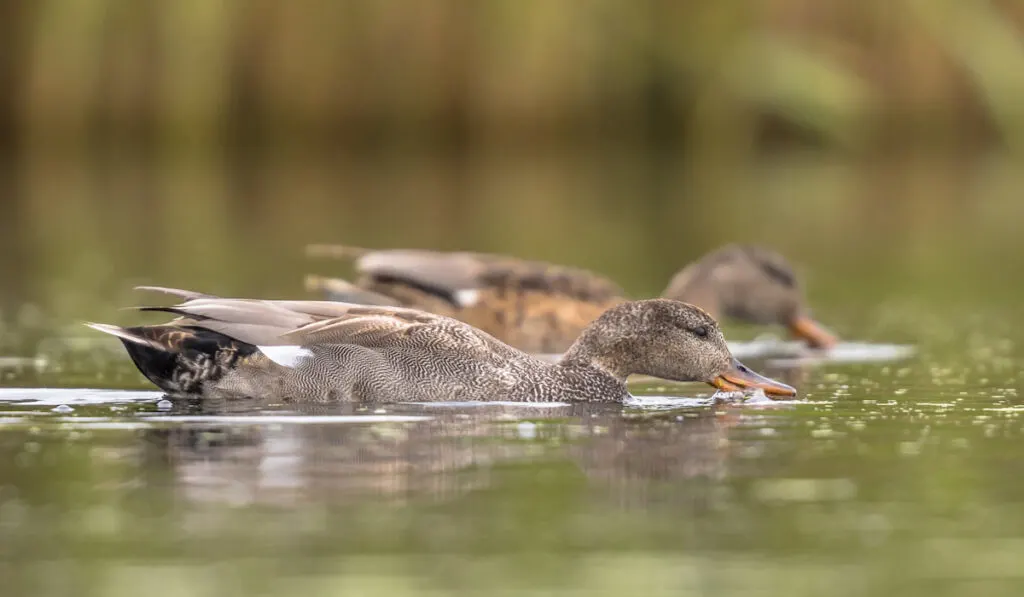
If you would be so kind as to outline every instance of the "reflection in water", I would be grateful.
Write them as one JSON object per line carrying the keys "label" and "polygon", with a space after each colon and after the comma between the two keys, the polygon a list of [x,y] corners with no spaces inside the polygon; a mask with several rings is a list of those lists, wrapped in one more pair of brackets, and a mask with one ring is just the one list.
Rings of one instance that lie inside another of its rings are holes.
{"label": "reflection in water", "polygon": [[[569,462],[593,483],[630,489],[630,501],[637,501],[636,481],[676,481],[698,477],[722,478],[728,442],[722,429],[736,423],[736,415],[718,417],[711,411],[624,417],[613,409],[576,406],[543,413],[545,420],[539,423],[521,419],[528,409],[475,409],[461,412],[431,413],[432,419],[416,423],[386,424],[233,425],[193,424],[168,428],[152,428],[141,431],[146,462],[166,464],[176,489],[189,499],[240,504],[263,503],[294,507],[308,500],[331,503],[358,501],[373,496],[397,500],[416,495],[448,498],[489,485],[492,467],[543,460]],[[565,424],[547,420],[551,416],[568,417]]]}

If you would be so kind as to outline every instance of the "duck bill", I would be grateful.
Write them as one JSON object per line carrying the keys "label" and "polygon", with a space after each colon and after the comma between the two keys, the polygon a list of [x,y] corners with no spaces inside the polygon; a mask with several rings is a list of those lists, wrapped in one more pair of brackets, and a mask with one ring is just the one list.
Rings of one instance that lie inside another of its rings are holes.
{"label": "duck bill", "polygon": [[795,397],[797,392],[793,387],[766,377],[759,374],[750,369],[734,358],[729,369],[715,377],[710,383],[721,391],[732,392],[753,389],[760,389],[769,397]]}
{"label": "duck bill", "polygon": [[799,315],[790,322],[789,329],[791,333],[794,337],[804,341],[813,348],[826,349],[830,348],[837,343],[837,337],[820,324],[811,318],[805,315]]}

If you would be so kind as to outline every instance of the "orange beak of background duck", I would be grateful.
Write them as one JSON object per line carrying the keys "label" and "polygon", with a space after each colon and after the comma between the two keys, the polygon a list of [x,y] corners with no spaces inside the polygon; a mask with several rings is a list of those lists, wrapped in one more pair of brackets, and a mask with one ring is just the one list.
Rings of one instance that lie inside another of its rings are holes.
{"label": "orange beak of background duck", "polygon": [[823,326],[806,315],[799,315],[790,322],[789,329],[793,336],[804,341],[812,348],[825,349],[832,348],[837,342],[837,338]]}
{"label": "orange beak of background duck", "polygon": [[768,397],[796,397],[796,389],[790,386],[763,376],[750,369],[734,358],[729,369],[713,379],[710,383],[720,390],[728,392],[740,391],[748,389],[761,389]]}

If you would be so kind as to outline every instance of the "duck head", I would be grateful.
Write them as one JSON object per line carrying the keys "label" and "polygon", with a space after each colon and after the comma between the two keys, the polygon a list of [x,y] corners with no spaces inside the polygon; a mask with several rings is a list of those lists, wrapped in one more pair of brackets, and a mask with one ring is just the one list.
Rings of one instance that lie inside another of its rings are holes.
{"label": "duck head", "polygon": [[816,348],[829,348],[837,342],[836,337],[809,315],[801,285],[792,267],[783,256],[766,248],[746,245],[729,245],[711,253],[677,273],[662,296],[701,306],[715,317],[726,317],[762,325],[777,324],[785,326],[793,336]]}
{"label": "duck head", "polygon": [[584,364],[597,367],[622,380],[633,374],[648,375],[669,380],[686,382],[695,381],[703,382],[725,391],[761,389],[769,396],[778,398],[796,396],[796,390],[792,387],[757,374],[733,357],[715,319],[698,307],[670,299],[652,299],[624,303],[606,311],[585,329],[563,358],[563,364]]}

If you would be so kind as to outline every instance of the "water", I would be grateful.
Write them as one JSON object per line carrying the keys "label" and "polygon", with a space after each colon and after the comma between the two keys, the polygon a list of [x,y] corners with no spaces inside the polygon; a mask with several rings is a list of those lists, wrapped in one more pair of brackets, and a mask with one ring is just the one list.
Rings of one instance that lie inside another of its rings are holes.
{"label": "water", "polygon": [[[1019,207],[990,168],[982,184],[954,186],[972,199],[962,203],[938,181],[976,177],[944,167],[895,169],[891,178],[845,186],[833,182],[834,166],[805,166],[784,184],[755,169],[716,194],[719,209],[754,209],[738,191],[760,185],[773,208],[756,217],[809,232],[774,242],[806,265],[814,313],[848,341],[827,360],[795,349],[764,329],[729,325],[726,334],[747,365],[799,388],[800,401],[714,401],[709,387],[638,378],[626,405],[391,404],[374,407],[169,403],[134,371],[118,342],[86,331],[82,320],[142,321],[117,309],[141,300],[127,289],[136,282],[164,283],[238,295],[295,296],[301,287],[303,242],[324,240],[493,249],[489,235],[472,224],[502,219],[504,251],[604,267],[640,295],[657,293],[662,280],[699,246],[719,212],[706,208],[659,230],[656,240],[609,247],[608,235],[556,235],[563,244],[540,245],[570,220],[503,219],[499,200],[459,207],[482,212],[447,230],[472,230],[437,242],[432,229],[385,219],[383,205],[321,205],[336,219],[302,226],[329,188],[346,188],[351,196],[408,186],[431,198],[446,190],[406,163],[392,176],[289,166],[252,175],[298,190],[294,214],[271,203],[234,204],[232,178],[216,169],[155,168],[161,214],[150,227],[124,193],[102,204],[109,188],[147,186],[121,172],[87,186],[66,211],[42,213],[29,207],[73,195],[56,176],[32,178],[14,195],[25,232],[5,237],[4,333],[0,343],[0,574],[10,595],[552,595],[1019,595],[1024,584],[1024,402],[1019,398],[1022,344],[1017,237],[998,233]],[[551,210],[579,215],[574,203],[598,190],[588,227],[637,238],[674,203],[626,212],[610,197],[629,185],[635,164],[624,163],[617,186],[578,183],[604,174],[561,161],[558,168],[530,163],[495,172],[473,164],[479,193],[491,200],[528,187],[556,203]],[[859,184],[894,194],[906,180],[933,180],[910,198],[929,209],[894,208],[880,225],[877,211],[860,215]],[[219,224],[185,232],[168,224],[174,219],[196,225],[213,210]],[[353,209],[368,224],[364,239],[351,223]],[[539,225],[551,232],[521,239],[516,234]],[[901,235],[872,236],[870,221]],[[313,186],[336,175],[346,184]],[[212,204],[187,204],[197,192]],[[418,219],[431,213],[408,202]],[[809,212],[822,195],[835,199]]]}
{"label": "water", "polygon": [[[142,585],[154,594],[289,594],[296,590],[335,594],[481,593],[496,583],[507,593],[654,594],[957,594],[969,590],[1009,595],[1024,586],[1020,558],[1024,551],[1023,406],[1017,398],[1017,356],[1003,353],[955,367],[929,350],[899,362],[829,363],[788,369],[801,375],[801,402],[711,405],[702,387],[654,382],[633,386],[638,398],[625,406],[398,404],[369,408],[181,404],[163,412],[160,392],[144,391],[10,389],[0,392],[0,497],[0,529],[5,578],[14,594],[127,594]],[[758,361],[760,368],[782,377],[786,371]],[[54,412],[54,405],[69,405],[73,413]]]}

